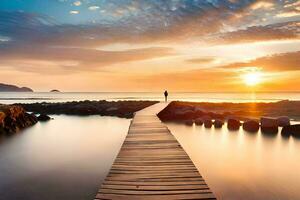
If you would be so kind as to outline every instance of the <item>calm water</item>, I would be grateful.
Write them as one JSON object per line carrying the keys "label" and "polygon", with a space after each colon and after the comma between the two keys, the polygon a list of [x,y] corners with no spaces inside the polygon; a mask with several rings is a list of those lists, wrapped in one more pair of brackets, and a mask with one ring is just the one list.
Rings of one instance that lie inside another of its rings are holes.
{"label": "calm water", "polygon": [[224,200],[291,200],[300,199],[300,140],[295,138],[284,139],[279,134],[273,137],[264,135],[260,133],[252,134],[243,131],[229,132],[226,127],[219,129],[206,129],[203,127],[193,127],[171,123],[169,123],[168,127],[179,141],[187,152],[205,179],[208,184],[219,199]]}
{"label": "calm water", "polygon": [[71,116],[54,116],[55,119],[45,123],[40,123],[7,139],[0,140],[0,200],[7,200],[80,200],[93,199],[99,187],[109,170],[111,165],[119,150],[128,130],[130,120],[111,117],[102,117],[98,116],[84,117],[72,117]]}
{"label": "calm water", "polygon": [[[7,93],[0,92],[0,103],[10,104],[15,103],[48,102],[63,102],[67,101],[90,100],[107,100],[111,101],[116,100],[156,100],[160,101],[164,100],[162,93],[125,93],[127,92],[121,93],[58,93],[17,93],[13,92]],[[300,93],[234,93],[173,93],[170,90],[169,100],[174,101],[172,100],[193,101],[198,102],[202,101],[211,102],[246,102],[255,101],[266,102],[270,102],[289,99],[290,100],[300,100]]]}
{"label": "calm water", "polygon": [[[130,120],[111,117],[92,116],[88,117],[61,116],[52,116],[56,119],[45,123],[40,123],[9,138],[0,138],[0,200],[72,200],[84,200],[93,198],[106,175],[123,142],[129,126]],[[300,140],[294,138],[284,139],[279,135],[272,137],[259,134],[250,134],[242,131],[230,132],[225,128],[218,130],[201,127],[191,127],[175,124],[168,124],[170,129],[185,149],[201,172],[207,182],[219,199],[232,200],[276,200],[289,199],[293,200],[300,199]],[[158,93],[0,93],[0,103],[35,102],[60,102],[78,100],[137,100],[141,99],[148,100],[162,100],[162,95]],[[286,99],[295,100],[300,100],[300,93],[261,93],[257,94],[223,93],[171,93],[170,100],[223,102],[230,101],[238,102],[255,101],[274,101]]]}

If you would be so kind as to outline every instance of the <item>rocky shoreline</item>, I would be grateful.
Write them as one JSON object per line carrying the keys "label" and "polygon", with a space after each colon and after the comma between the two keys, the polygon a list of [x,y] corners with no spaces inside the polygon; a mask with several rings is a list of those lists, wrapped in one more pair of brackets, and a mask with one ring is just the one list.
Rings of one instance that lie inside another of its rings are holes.
{"label": "rocky shoreline", "polygon": [[156,101],[106,101],[81,101],[75,102],[53,103],[38,103],[26,104],[0,105],[0,134],[11,134],[15,133],[24,128],[29,127],[35,124],[39,121],[43,122],[52,119],[47,115],[54,114],[79,115],[80,116],[96,115],[109,116],[115,116],[123,118],[132,118],[135,112],[157,103]]}
{"label": "rocky shoreline", "polygon": [[[210,103],[176,102],[172,102],[163,110],[157,116],[163,121],[170,121],[183,122],[188,125],[203,125],[207,128],[215,127],[220,129],[227,121],[227,126],[229,130],[237,130],[242,126],[245,131],[252,132],[256,132],[261,128],[262,132],[274,134],[278,132],[278,127],[283,127],[282,134],[287,136],[292,135],[300,136],[300,125],[291,125],[290,120],[300,120],[300,101],[280,101],[273,103]],[[34,125],[38,121],[46,121],[50,120],[49,114],[60,114],[84,116],[92,115],[111,116],[115,116],[123,118],[132,118],[135,112],[157,103],[157,101],[89,101],[80,101],[57,103],[34,103],[26,104],[0,105],[0,133],[13,133],[23,128]],[[31,112],[32,114],[26,113]]]}
{"label": "rocky shoreline", "polygon": [[81,116],[95,115],[110,116],[116,116],[122,118],[132,118],[135,112],[157,103],[157,101],[107,101],[103,100],[99,101],[91,101],[88,100],[84,101],[78,101],[58,103],[42,103],[20,104],[14,104],[22,107],[26,110],[33,113],[38,114],[47,114],[45,115],[54,114],[78,115]]}
{"label": "rocky shoreline", "polygon": [[20,130],[33,125],[37,123],[38,119],[35,115],[27,113],[24,109],[24,108],[20,106],[16,106],[0,105],[0,134],[12,134],[17,132]]}
{"label": "rocky shoreline", "polygon": [[227,121],[227,126],[229,130],[237,130],[242,126],[243,129],[248,132],[257,132],[260,128],[263,133],[272,134],[278,133],[279,127],[283,127],[281,134],[284,136],[289,136],[291,135],[300,137],[300,125],[291,125],[290,120],[300,120],[300,101],[278,101],[280,102],[268,103],[203,103],[181,102],[172,102],[163,110],[158,115],[162,121],[169,121],[185,123],[187,125],[192,125],[194,124],[200,126],[204,124],[205,128],[210,128],[213,126],[216,128],[221,128]]}

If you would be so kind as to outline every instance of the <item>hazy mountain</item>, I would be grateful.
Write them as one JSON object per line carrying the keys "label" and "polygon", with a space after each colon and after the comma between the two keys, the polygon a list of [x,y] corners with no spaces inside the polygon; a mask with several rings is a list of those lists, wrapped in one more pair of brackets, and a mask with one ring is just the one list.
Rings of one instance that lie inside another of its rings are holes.
{"label": "hazy mountain", "polygon": [[20,87],[13,85],[11,85],[0,83],[0,92],[32,92],[34,91],[30,88],[26,87]]}

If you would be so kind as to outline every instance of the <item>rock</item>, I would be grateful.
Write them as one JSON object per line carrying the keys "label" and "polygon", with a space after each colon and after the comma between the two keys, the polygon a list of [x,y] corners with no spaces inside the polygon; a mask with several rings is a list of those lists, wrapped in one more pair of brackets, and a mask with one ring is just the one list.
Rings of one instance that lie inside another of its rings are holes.
{"label": "rock", "polygon": [[281,134],[284,136],[288,136],[292,135],[296,137],[300,137],[300,124],[296,124],[298,125],[292,125],[284,126],[282,129]]}
{"label": "rock", "polygon": [[204,122],[204,127],[207,128],[211,128],[212,126],[212,120],[208,119],[205,119]]}
{"label": "rock", "polygon": [[186,125],[191,126],[192,126],[194,122],[192,121],[194,120],[186,120],[185,123]]}
{"label": "rock", "polygon": [[217,119],[214,121],[214,124],[215,128],[221,128],[222,127],[224,123],[223,120]]}
{"label": "rock", "polygon": [[283,117],[278,117],[277,120],[278,126],[282,127],[287,126],[291,125],[290,124],[290,118],[286,116],[281,116]]}
{"label": "rock", "polygon": [[49,121],[51,119],[48,115],[42,114],[41,114],[37,117],[38,121]]}
{"label": "rock", "polygon": [[195,115],[195,112],[191,110],[186,110],[184,111],[179,115],[181,119],[193,119]]}
{"label": "rock", "polygon": [[195,124],[197,125],[201,125],[199,126],[203,125],[203,121],[202,118],[199,118],[195,120]]}
{"label": "rock", "polygon": [[267,134],[277,134],[278,132],[278,127],[261,127],[261,132]]}
{"label": "rock", "polygon": [[15,104],[23,107],[28,111],[35,113],[41,113],[49,115],[54,114],[79,115],[80,116],[94,115],[111,116],[116,116],[124,118],[129,118],[133,117],[134,113],[140,110],[157,103],[156,101],[109,101],[102,100],[98,101],[76,101],[70,102],[48,103],[41,103],[19,104]]}
{"label": "rock", "polygon": [[[33,114],[25,113],[25,115],[29,122],[27,125],[29,126],[38,122],[38,121],[37,117]],[[31,123],[33,124],[30,124]]]}
{"label": "rock", "polygon": [[119,109],[116,107],[110,107],[106,109],[107,112],[116,111]]}
{"label": "rock", "polygon": [[201,108],[197,107],[195,107],[194,111],[196,116],[198,117],[202,117],[205,113]]}
{"label": "rock", "polygon": [[261,129],[263,133],[270,134],[274,134],[278,133],[278,123],[277,119],[268,117],[263,117],[260,119],[261,125]]}
{"label": "rock", "polygon": [[262,127],[278,127],[278,123],[277,119],[269,117],[261,117],[260,122]]}
{"label": "rock", "polygon": [[5,134],[11,134],[16,132],[21,129],[34,125],[37,121],[37,118],[33,115],[26,113],[24,109],[20,106],[16,106],[0,105],[0,133]]}
{"label": "rock", "polygon": [[254,120],[248,120],[250,121],[245,121],[243,124],[243,128],[245,131],[252,132],[257,132],[259,130],[259,126],[260,127],[258,122]]}
{"label": "rock", "polygon": [[4,120],[6,116],[4,112],[0,112],[0,127],[3,125],[4,121]]}
{"label": "rock", "polygon": [[231,130],[238,130],[239,129],[241,124],[239,120],[233,118],[229,118],[227,124],[228,129]]}
{"label": "rock", "polygon": [[204,115],[202,118],[203,122],[205,120],[212,120],[212,117],[208,115]]}

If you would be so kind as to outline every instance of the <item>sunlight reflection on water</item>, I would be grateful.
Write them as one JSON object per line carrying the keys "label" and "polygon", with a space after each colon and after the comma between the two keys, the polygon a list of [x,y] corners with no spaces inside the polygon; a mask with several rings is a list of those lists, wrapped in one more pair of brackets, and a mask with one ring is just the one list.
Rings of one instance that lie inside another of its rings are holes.
{"label": "sunlight reflection on water", "polygon": [[255,133],[249,133],[245,132],[241,129],[238,131],[228,131],[226,125],[221,129],[214,129],[216,128],[207,129],[202,126],[188,126],[172,123],[168,123],[169,128],[185,149],[205,179],[208,184],[219,199],[231,200],[240,199],[252,200],[255,199],[261,200],[270,199],[274,200],[278,199],[300,199],[300,173],[298,172],[300,167],[300,140],[295,138],[282,138],[280,134],[274,136],[262,134],[261,132]]}

